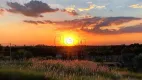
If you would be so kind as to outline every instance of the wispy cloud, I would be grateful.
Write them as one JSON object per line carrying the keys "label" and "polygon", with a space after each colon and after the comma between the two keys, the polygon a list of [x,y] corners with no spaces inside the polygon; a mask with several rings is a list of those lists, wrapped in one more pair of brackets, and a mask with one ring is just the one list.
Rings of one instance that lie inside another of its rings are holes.
{"label": "wispy cloud", "polygon": [[32,1],[34,0],[30,1],[30,2],[23,5],[20,4],[16,2],[15,3],[13,2],[7,2],[7,4],[11,9],[6,10],[13,13],[17,13],[22,14],[26,16],[35,17],[44,17],[40,14],[50,12],[55,12],[59,10],[60,9],[53,9],[47,4],[40,1]]}
{"label": "wispy cloud", "polygon": [[89,18],[93,18],[94,17],[89,14],[84,14],[79,16],[78,17],[82,19],[82,18],[85,19]]}
{"label": "wispy cloud", "polygon": [[89,7],[87,8],[78,8],[79,11],[88,11],[95,8],[95,5],[89,5]]}
{"label": "wispy cloud", "polygon": [[142,5],[138,4],[134,4],[128,7],[135,8],[142,8]]}
{"label": "wispy cloud", "polygon": [[71,6],[66,8],[62,10],[61,11],[61,12],[65,12],[69,14],[70,15],[74,16],[79,15],[75,9],[75,5],[73,5]]}
{"label": "wispy cloud", "polygon": [[60,11],[63,12],[64,12],[72,16],[75,16],[80,15],[74,10],[71,11],[64,9]]}
{"label": "wispy cloud", "polygon": [[25,23],[36,24],[34,25],[43,24],[54,24],[56,22],[49,21],[51,20],[39,21],[28,20],[24,20]]}
{"label": "wispy cloud", "polygon": [[107,30],[114,31],[112,30],[116,31],[121,30],[119,29],[129,27],[136,26],[142,24],[142,19],[138,20],[134,20],[127,22],[117,25],[118,24],[112,24],[108,26],[104,26],[99,29],[103,30]]}
{"label": "wispy cloud", "polygon": [[91,10],[95,8],[98,9],[102,9],[106,7],[107,6],[99,6],[94,4],[90,4],[88,8],[78,8],[79,11],[87,11]]}

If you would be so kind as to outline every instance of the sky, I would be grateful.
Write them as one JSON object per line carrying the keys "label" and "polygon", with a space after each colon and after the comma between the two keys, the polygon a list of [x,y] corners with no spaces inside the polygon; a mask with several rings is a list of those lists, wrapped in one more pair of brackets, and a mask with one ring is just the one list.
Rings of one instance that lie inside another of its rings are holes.
{"label": "sky", "polygon": [[142,0],[0,0],[0,44],[6,44],[11,43],[17,45],[34,45],[38,44],[53,45],[58,45],[58,42],[60,42],[60,38],[64,35],[72,34],[73,35],[78,38],[78,42],[80,42],[80,44],[87,45],[112,45],[123,44],[142,43]]}

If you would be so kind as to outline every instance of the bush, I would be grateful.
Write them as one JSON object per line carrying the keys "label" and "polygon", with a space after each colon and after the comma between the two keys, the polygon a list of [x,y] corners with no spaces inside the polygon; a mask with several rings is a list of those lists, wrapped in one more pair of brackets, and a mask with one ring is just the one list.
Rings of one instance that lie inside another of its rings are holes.
{"label": "bush", "polygon": [[95,62],[103,62],[104,61],[103,58],[99,57],[96,57],[95,60]]}
{"label": "bush", "polygon": [[19,70],[9,69],[11,70],[7,69],[0,69],[0,80],[45,80],[45,77],[43,73],[35,72],[23,71],[25,70],[21,71],[23,70]]}
{"label": "bush", "polygon": [[12,53],[12,59],[23,60],[24,59],[28,59],[32,57],[33,56],[31,52],[21,49],[17,51]]}
{"label": "bush", "polygon": [[142,53],[138,55],[133,58],[133,63],[135,68],[138,69],[142,69],[142,63],[141,65],[142,59]]}

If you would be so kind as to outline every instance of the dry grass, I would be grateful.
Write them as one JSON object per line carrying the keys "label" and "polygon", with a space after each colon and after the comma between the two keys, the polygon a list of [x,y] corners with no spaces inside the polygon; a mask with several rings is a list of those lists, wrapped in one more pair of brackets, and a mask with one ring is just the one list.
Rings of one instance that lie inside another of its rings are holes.
{"label": "dry grass", "polygon": [[[142,75],[140,73],[138,77],[138,75],[133,73],[133,74],[128,73],[130,72],[125,72],[125,75],[120,71],[113,69],[108,68],[110,67],[98,65],[95,62],[83,60],[44,60],[32,59],[28,61],[21,61],[23,62],[15,61],[10,62],[2,61],[0,63],[0,75],[4,75],[2,74],[8,75],[15,76],[13,77],[21,76],[22,80],[29,80],[27,78],[34,79],[32,78],[36,77],[34,78],[41,80],[47,79],[45,80],[126,80],[131,77],[135,79],[140,80],[142,79]],[[27,77],[26,79],[24,78],[22,78],[22,74],[23,75]],[[16,75],[17,76],[9,74],[11,73],[15,73]],[[18,78],[17,80],[19,80]],[[38,76],[35,76],[36,75]]]}

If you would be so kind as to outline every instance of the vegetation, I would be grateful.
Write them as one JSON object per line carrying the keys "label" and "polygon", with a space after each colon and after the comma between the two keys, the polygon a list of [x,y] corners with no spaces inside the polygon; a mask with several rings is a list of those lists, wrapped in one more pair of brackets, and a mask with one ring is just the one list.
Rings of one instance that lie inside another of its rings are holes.
{"label": "vegetation", "polygon": [[142,68],[142,63],[141,65],[142,59],[142,53],[138,55],[133,58],[133,62],[136,69],[138,69],[138,70]]}
{"label": "vegetation", "polygon": [[[119,55],[123,54],[132,53],[135,55],[137,55],[141,53],[142,53],[142,44],[132,44],[130,45],[119,45],[103,46],[76,46],[69,48],[71,47],[57,46],[48,46],[44,45],[28,46],[12,46],[11,49],[12,52],[17,52],[17,51],[22,49],[23,50],[29,51],[29,52],[33,53],[34,58],[35,57],[39,57],[40,55],[40,57],[51,56],[55,57],[57,53],[58,54],[66,53],[68,51],[66,50],[72,49],[72,51],[79,55],[81,55],[81,53],[84,53],[90,56],[103,55]],[[1,46],[0,44],[0,52],[3,51],[7,51],[3,53],[0,53],[0,54],[4,54],[4,56],[9,56],[9,46]]]}
{"label": "vegetation", "polygon": [[23,49],[21,49],[17,51],[12,53],[12,59],[20,60],[32,58],[33,54],[32,56],[32,53]]}
{"label": "vegetation", "polygon": [[45,78],[44,74],[39,72],[38,73],[33,71],[29,71],[21,70],[13,69],[9,67],[9,70],[8,68],[6,69],[0,69],[0,80],[44,80]]}
{"label": "vegetation", "polygon": [[5,61],[1,61],[0,64],[0,79],[3,80],[39,80],[126,80],[130,78],[138,80],[141,80],[142,78],[142,74],[134,73],[127,71],[128,70],[122,71],[117,69],[113,69],[106,66],[99,65],[96,63],[91,61],[81,60],[45,60],[31,59],[27,61],[11,61],[13,62]]}
{"label": "vegetation", "polygon": [[[0,45],[0,80],[52,80],[129,80],[130,78],[133,80],[142,80],[142,76],[141,71],[142,73],[142,67],[141,63],[142,59],[142,45],[140,44],[134,44],[130,45],[126,45],[106,46],[75,46],[71,47],[59,46],[47,46],[43,45],[31,46],[11,46],[11,48],[8,46],[4,46]],[[111,65],[114,64],[114,67],[110,67],[109,65]],[[10,48],[11,50],[11,57],[10,54]],[[119,64],[120,66],[115,65],[115,64]]]}

